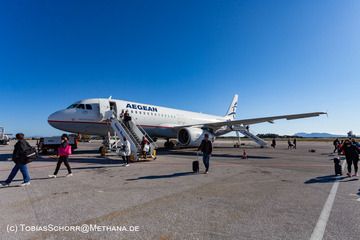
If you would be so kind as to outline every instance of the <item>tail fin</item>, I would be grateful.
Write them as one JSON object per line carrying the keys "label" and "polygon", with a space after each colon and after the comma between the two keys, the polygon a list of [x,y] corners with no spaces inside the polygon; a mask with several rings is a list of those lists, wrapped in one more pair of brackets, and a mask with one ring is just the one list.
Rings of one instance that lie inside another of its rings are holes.
{"label": "tail fin", "polygon": [[237,107],[238,101],[238,96],[239,95],[235,94],[231,103],[231,105],[230,105],[226,115],[224,116],[228,119],[232,119],[231,120],[235,119]]}

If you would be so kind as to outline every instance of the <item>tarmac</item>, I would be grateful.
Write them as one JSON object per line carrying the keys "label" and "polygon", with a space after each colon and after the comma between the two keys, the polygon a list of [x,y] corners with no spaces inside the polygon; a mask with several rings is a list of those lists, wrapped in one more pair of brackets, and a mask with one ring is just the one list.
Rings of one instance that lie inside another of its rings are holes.
{"label": "tarmac", "polygon": [[[141,161],[124,168],[119,157],[113,154],[102,158],[97,151],[100,143],[80,143],[79,148],[69,159],[75,176],[65,178],[66,170],[63,165],[57,179],[49,179],[48,175],[53,173],[57,159],[52,154],[42,156],[36,161],[29,164],[30,174],[32,178],[31,185],[27,187],[16,187],[23,181],[20,172],[10,188],[0,188],[0,239],[157,239],[161,240],[174,239],[337,239],[360,239],[360,183],[358,178],[334,177],[332,142],[299,142],[296,150],[288,150],[285,142],[278,142],[277,148],[256,148],[248,142],[240,148],[233,148],[233,141],[216,141],[213,155],[211,159],[209,174],[202,174],[204,170],[201,162],[201,174],[192,174],[192,161],[197,160],[196,149],[159,150],[157,160]],[[8,146],[0,146],[0,179],[5,180],[13,166],[13,162],[9,161],[14,143]],[[241,159],[244,148],[249,159]],[[70,232],[70,226],[77,229]],[[309,152],[310,148],[317,151]]]}

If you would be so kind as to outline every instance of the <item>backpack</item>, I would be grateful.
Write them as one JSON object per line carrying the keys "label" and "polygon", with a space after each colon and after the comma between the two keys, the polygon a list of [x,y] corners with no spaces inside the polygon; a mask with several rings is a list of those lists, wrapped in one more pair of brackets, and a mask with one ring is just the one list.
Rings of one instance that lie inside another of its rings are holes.
{"label": "backpack", "polygon": [[24,152],[24,159],[23,159],[25,163],[26,164],[27,164],[37,159],[38,155],[36,149],[33,147],[29,146]]}

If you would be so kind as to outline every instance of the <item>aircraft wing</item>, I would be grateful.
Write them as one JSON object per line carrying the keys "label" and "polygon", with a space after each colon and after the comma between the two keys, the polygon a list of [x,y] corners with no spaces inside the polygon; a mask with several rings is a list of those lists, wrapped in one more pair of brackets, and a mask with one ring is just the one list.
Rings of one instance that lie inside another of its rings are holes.
{"label": "aircraft wing", "polygon": [[291,120],[305,118],[315,117],[328,113],[322,112],[314,112],[310,113],[296,114],[288,115],[284,115],[268,117],[258,118],[247,119],[237,120],[232,120],[220,122],[204,123],[191,125],[179,126],[180,127],[204,127],[209,128],[216,129],[220,128],[224,126],[245,125],[249,125],[266,122],[273,123],[273,121],[282,119]]}

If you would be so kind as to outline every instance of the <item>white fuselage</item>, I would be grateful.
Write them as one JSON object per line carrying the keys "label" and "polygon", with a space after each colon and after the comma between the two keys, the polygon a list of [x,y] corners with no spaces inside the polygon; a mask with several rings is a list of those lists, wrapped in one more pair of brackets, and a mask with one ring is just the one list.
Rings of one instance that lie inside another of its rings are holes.
{"label": "white fuselage", "polygon": [[[204,114],[158,106],[121,100],[117,100],[98,98],[100,99],[90,99],[82,100],[72,105],[66,109],[58,111],[50,115],[48,119],[49,124],[55,128],[69,132],[92,135],[106,136],[109,131],[112,132],[111,128],[107,122],[103,117],[104,106],[109,105],[112,110],[114,110],[119,118],[122,110],[127,110],[136,124],[142,126],[149,135],[153,137],[164,138],[177,138],[177,126],[191,125],[205,123],[228,121],[228,118],[219,116]],[[231,131],[229,128],[225,127],[217,131],[215,135],[221,135]]]}

